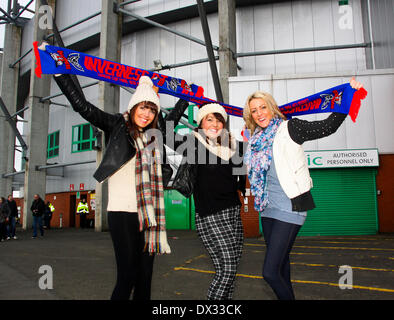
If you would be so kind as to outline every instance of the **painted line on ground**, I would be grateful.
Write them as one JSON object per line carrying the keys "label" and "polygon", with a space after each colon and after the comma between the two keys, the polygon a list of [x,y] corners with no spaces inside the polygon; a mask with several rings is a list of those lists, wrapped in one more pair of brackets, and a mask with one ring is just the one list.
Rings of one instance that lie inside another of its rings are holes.
{"label": "painted line on ground", "polygon": [[[339,287],[339,283],[322,282],[318,281],[296,280],[292,280],[290,281],[294,283],[309,284],[313,284],[326,285],[330,286]],[[389,289],[363,286],[353,285],[352,288],[357,289],[374,291],[394,293],[394,289]],[[216,272],[209,270],[203,270],[194,268],[176,267],[175,266],[174,271],[190,271],[208,274],[213,274]],[[237,274],[236,276],[238,277],[256,279],[265,279],[261,276],[258,276],[242,274]]]}
{"label": "painted line on ground", "polygon": [[[342,267],[338,265],[334,265],[316,264],[308,263],[296,262],[289,263],[293,265],[298,265],[314,267],[324,267],[337,268]],[[379,271],[390,272],[394,272],[394,270],[390,269],[374,268],[365,267],[361,267],[349,266],[353,269],[369,271]]]}
{"label": "painted line on ground", "polygon": [[[320,249],[324,249],[343,250],[361,250],[380,251],[394,251],[394,249],[388,248],[366,248],[346,247],[332,247],[312,246],[306,246],[294,245],[293,248],[305,248]],[[243,244],[246,246],[260,246],[264,247],[266,246],[262,244],[248,243]]]}

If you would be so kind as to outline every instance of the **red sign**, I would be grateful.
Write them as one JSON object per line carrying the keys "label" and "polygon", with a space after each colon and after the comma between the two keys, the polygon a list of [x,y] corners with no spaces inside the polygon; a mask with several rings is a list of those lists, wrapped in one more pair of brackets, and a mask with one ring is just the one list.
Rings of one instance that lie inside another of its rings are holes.
{"label": "red sign", "polygon": [[69,189],[71,190],[69,191],[74,191],[74,184],[70,184]]}
{"label": "red sign", "polygon": [[80,190],[84,190],[84,183],[80,183]]}

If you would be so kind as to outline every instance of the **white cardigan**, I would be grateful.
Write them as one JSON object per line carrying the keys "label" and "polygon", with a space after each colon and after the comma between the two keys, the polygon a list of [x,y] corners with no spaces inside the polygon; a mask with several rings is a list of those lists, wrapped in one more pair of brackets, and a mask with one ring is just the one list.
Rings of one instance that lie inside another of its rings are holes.
{"label": "white cardigan", "polygon": [[275,161],[276,172],[281,186],[287,196],[292,199],[308,191],[313,187],[313,183],[309,173],[306,157],[302,147],[291,139],[288,129],[288,121],[283,121],[277,131],[273,144],[273,154]]}

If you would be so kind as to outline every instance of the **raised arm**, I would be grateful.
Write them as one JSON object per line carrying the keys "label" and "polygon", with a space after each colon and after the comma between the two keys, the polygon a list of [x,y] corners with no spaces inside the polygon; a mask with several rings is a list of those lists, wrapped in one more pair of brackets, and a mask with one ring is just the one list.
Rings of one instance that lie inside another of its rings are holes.
{"label": "raised arm", "polygon": [[[307,141],[313,140],[325,137],[330,135],[336,132],[345,119],[347,115],[340,113],[332,113],[327,119],[318,121],[310,121],[302,120],[295,118],[289,120],[288,127],[289,133],[292,140],[299,144],[301,144]],[[358,90],[363,87],[362,83],[356,81],[354,77],[351,78],[350,83],[352,88]]]}
{"label": "raised arm", "polygon": [[70,75],[64,74],[65,75],[53,76],[57,84],[70,103],[74,111],[78,112],[82,117],[93,125],[104,131],[108,131],[112,124],[117,120],[117,116],[108,113],[101,110],[90,103],[85,98],[79,91],[71,79]]}
{"label": "raised arm", "polygon": [[321,138],[328,136],[336,132],[345,119],[347,115],[340,113],[332,113],[327,119],[318,121],[308,121],[295,118],[289,120],[288,127],[289,133],[292,140],[299,144],[303,144],[304,142]]}

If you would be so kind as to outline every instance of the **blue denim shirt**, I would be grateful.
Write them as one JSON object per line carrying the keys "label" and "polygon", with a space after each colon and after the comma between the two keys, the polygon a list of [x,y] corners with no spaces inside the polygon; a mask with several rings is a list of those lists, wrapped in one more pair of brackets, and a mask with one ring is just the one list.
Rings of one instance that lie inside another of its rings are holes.
{"label": "blue denim shirt", "polygon": [[307,216],[307,212],[300,212],[292,211],[292,207],[291,200],[287,196],[283,190],[281,186],[278,178],[276,172],[274,157],[273,156],[269,170],[267,172],[267,186],[268,200],[269,202],[267,206],[261,214],[261,217],[267,217],[290,223],[299,225],[303,225]]}

